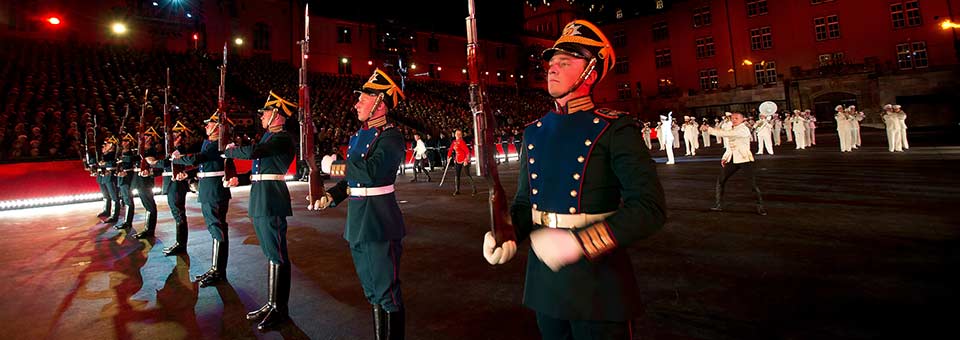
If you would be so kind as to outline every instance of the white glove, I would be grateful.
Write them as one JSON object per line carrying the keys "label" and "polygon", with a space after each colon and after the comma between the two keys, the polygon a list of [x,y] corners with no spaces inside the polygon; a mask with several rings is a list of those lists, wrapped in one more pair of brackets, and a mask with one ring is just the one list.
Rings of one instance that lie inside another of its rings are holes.
{"label": "white glove", "polygon": [[483,248],[483,257],[492,265],[503,264],[509,261],[516,254],[517,248],[514,240],[504,242],[500,247],[495,247],[496,241],[492,233],[491,232],[487,232],[484,237]]}
{"label": "white glove", "polygon": [[332,196],[328,193],[324,193],[324,195],[317,200],[313,202],[309,202],[307,208],[309,210],[324,210],[330,206],[333,202]]}
{"label": "white glove", "polygon": [[562,267],[577,262],[583,255],[583,251],[579,243],[571,232],[565,229],[545,228],[541,228],[531,233],[530,237],[532,249],[538,258],[546,264],[549,268],[555,272],[559,271]]}

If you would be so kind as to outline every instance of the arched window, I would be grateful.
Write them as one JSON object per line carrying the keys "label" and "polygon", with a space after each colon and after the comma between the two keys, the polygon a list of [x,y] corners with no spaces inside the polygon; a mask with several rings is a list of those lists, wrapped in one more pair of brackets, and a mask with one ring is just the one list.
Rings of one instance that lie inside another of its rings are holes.
{"label": "arched window", "polygon": [[253,46],[255,50],[270,50],[270,34],[268,26],[264,22],[259,22],[254,25],[253,34]]}

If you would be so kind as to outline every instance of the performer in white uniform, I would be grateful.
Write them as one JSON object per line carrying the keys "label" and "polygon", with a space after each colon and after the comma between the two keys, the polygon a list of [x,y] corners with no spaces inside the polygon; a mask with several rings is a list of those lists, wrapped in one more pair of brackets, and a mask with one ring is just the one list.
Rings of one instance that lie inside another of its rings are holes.
{"label": "performer in white uniform", "polygon": [[893,110],[893,105],[888,104],[883,107],[883,112],[881,117],[886,127],[886,131],[888,142],[888,152],[903,152],[900,130],[900,122]]}
{"label": "performer in white uniform", "polygon": [[903,150],[909,149],[909,146],[907,138],[907,126],[905,122],[907,117],[906,113],[901,110],[901,105],[893,105],[894,114],[895,114],[899,122],[899,131],[900,139],[902,146]]}
{"label": "performer in white uniform", "polygon": [[768,153],[772,155],[774,154],[773,150],[773,146],[771,133],[773,124],[771,115],[761,115],[756,125],[756,136],[758,143],[758,149],[757,154],[762,156],[765,146]]}

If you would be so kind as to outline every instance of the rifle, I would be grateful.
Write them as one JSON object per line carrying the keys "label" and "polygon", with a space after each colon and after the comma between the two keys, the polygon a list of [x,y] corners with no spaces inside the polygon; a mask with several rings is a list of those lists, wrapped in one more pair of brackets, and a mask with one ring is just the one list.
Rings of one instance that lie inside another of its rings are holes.
{"label": "rifle", "polygon": [[[92,171],[93,169],[91,163],[92,158],[93,160],[93,156],[91,153],[89,142],[89,134],[86,128],[84,128],[82,146],[84,148],[84,152],[82,162],[85,171]],[[84,122],[84,126],[86,125]]]}
{"label": "rifle", "polygon": [[307,199],[310,204],[319,199],[325,194],[322,178],[316,164],[314,148],[314,134],[315,128],[311,112],[307,62],[309,51],[310,36],[309,25],[309,3],[305,7],[305,26],[304,39],[298,42],[301,48],[301,66],[299,72],[299,113],[300,135],[299,156],[300,160],[306,162],[309,169],[309,191]]}
{"label": "rifle", "polygon": [[[226,91],[225,86],[228,52],[227,47],[227,43],[224,43],[223,52],[223,61],[220,67],[220,83],[218,91],[218,110],[219,114],[218,121],[219,126],[218,135],[218,150],[222,153],[226,151],[226,146],[231,142],[232,136],[232,128],[229,124],[228,114],[228,110],[226,106]],[[227,186],[227,182],[231,179],[236,177],[236,169],[235,164],[232,159],[226,159],[224,165],[224,170],[225,174],[223,177],[224,186]]]}
{"label": "rifle", "polygon": [[[170,70],[168,66],[166,69],[166,86],[164,92],[163,117],[164,117],[164,139],[165,159],[170,159],[171,155],[175,148],[174,144],[174,140],[172,135],[174,124],[171,114],[168,109],[169,105],[168,102],[170,90]],[[172,174],[172,178],[176,178],[184,169],[184,165],[171,164]]]}
{"label": "rifle", "polygon": [[99,127],[97,121],[97,117],[96,113],[92,113],[93,125],[93,137],[94,143],[93,147],[94,155],[94,163],[97,167],[96,171],[99,173],[100,172],[99,167],[99,163],[101,158],[100,155],[100,150],[97,143],[98,139],[97,138],[97,131]]}
{"label": "rifle", "polygon": [[141,112],[140,119],[138,127],[138,146],[137,144],[138,156],[142,159],[140,160],[139,169],[142,171],[148,169],[149,165],[145,158],[146,144],[145,140],[146,138],[146,109],[148,98],[148,94],[149,90],[145,91],[144,103],[141,108]]}
{"label": "rifle", "polygon": [[[125,104],[125,113],[120,123],[119,135],[120,139],[119,143],[122,144],[123,136],[125,136],[125,123],[129,117],[130,111],[129,104]],[[121,145],[115,145],[114,150],[115,156],[114,158],[116,163],[119,164],[121,163],[122,151]],[[118,173],[120,172],[118,168]]]}
{"label": "rifle", "polygon": [[507,241],[516,240],[515,228],[512,224],[507,206],[506,195],[500,182],[498,170],[494,161],[493,131],[497,128],[493,113],[485,110],[484,101],[484,89],[480,79],[479,61],[477,53],[478,45],[474,0],[468,0],[468,11],[469,15],[466,19],[468,72],[470,77],[469,91],[470,97],[470,107],[473,114],[474,126],[474,148],[477,159],[477,173],[486,179],[489,185],[490,227],[498,246]]}

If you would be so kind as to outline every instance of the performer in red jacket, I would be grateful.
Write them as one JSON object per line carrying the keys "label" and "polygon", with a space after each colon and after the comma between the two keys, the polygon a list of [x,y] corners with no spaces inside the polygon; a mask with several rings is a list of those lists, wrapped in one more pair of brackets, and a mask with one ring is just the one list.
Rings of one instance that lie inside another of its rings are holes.
{"label": "performer in red jacket", "polygon": [[[462,131],[458,129],[455,132],[455,139],[449,148],[447,157],[448,161],[455,160],[454,164],[455,168],[456,179],[455,181],[456,189],[453,195],[455,196],[460,194],[460,188],[461,170],[470,163],[470,152],[469,148],[464,140]],[[473,190],[471,195],[475,195],[477,192],[476,186],[468,168],[466,174],[470,181]],[[453,153],[456,153],[456,158],[452,158]]]}

